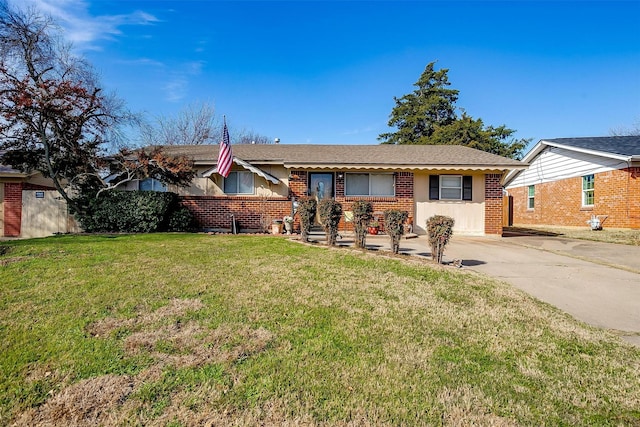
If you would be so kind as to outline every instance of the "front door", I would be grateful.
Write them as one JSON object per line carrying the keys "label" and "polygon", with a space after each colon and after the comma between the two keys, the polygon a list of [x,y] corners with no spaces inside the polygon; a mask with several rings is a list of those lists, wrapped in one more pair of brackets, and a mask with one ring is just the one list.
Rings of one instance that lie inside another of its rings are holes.
{"label": "front door", "polygon": [[[319,202],[324,199],[330,199],[334,197],[334,173],[309,173],[309,196]],[[319,225],[319,216],[317,213],[315,221]]]}

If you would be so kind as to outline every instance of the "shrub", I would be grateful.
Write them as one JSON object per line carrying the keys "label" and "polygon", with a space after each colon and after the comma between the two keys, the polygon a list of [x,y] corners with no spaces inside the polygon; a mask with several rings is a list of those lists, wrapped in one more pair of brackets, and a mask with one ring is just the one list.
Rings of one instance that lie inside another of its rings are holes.
{"label": "shrub", "polygon": [[194,227],[194,219],[193,215],[189,209],[183,206],[179,206],[178,208],[172,211],[169,215],[167,226],[167,231],[173,231],[177,232],[182,231],[192,231]]}
{"label": "shrub", "polygon": [[307,243],[309,239],[308,237],[316,212],[317,204],[316,200],[308,197],[303,197],[298,200],[298,205],[297,212],[299,216],[300,221],[301,233],[301,239]]}
{"label": "shrub", "polygon": [[432,254],[432,259],[438,263],[442,263],[442,259],[444,252],[444,248],[449,241],[453,233],[452,229],[454,224],[454,219],[450,217],[439,215],[434,215],[427,220],[427,231]]}
{"label": "shrub", "polygon": [[370,202],[363,200],[358,200],[353,203],[351,207],[353,214],[355,241],[355,248],[366,248],[366,240],[367,228],[373,216],[372,217],[373,208]]}
{"label": "shrub", "polygon": [[404,223],[408,216],[408,212],[404,211],[394,210],[393,209],[384,211],[384,218],[385,230],[391,240],[391,244],[392,252],[396,255],[399,251],[399,244],[401,237],[404,233]]}
{"label": "shrub", "polygon": [[321,223],[327,236],[327,244],[330,246],[334,246],[337,240],[339,223],[342,215],[342,205],[338,202],[332,199],[322,199],[318,205],[318,212]]}
{"label": "shrub", "polygon": [[168,192],[132,191],[112,191],[96,196],[85,195],[80,198],[79,204],[82,208],[74,214],[86,232],[151,232],[171,230],[176,231],[182,231],[190,228],[192,221],[191,215],[185,208],[180,205],[177,194]]}

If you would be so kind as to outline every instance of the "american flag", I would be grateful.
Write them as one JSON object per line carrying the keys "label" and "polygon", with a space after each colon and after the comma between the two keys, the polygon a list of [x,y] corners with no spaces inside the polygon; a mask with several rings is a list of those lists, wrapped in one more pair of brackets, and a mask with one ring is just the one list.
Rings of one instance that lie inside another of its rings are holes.
{"label": "american flag", "polygon": [[219,152],[217,163],[217,173],[226,178],[229,174],[232,164],[232,157],[233,157],[227,125],[225,119],[223,130],[223,137],[220,143],[220,147]]}

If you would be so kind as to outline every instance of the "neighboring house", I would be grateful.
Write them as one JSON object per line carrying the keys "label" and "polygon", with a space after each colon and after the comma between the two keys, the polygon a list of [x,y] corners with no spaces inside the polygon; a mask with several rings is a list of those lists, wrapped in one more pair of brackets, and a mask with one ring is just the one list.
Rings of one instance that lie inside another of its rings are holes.
{"label": "neighboring house", "polygon": [[58,233],[64,233],[76,230],[75,224],[67,213],[67,205],[54,188],[50,180],[46,179],[39,172],[23,173],[5,165],[0,164],[0,237],[19,237],[24,238],[49,236]]}
{"label": "neighboring house", "polygon": [[607,137],[564,138],[539,141],[522,160],[530,165],[526,170],[510,172],[505,181],[506,189],[510,198],[512,224],[517,226],[536,225],[567,226],[588,226],[587,222],[594,216],[601,220],[603,227],[624,228],[640,228],[640,136],[615,136]]}
{"label": "neighboring house", "polygon": [[[455,220],[454,232],[462,234],[481,235],[487,234],[498,235],[502,234],[503,178],[507,172],[526,168],[524,163],[462,146],[394,145],[307,145],[261,144],[257,145],[233,145],[234,166],[229,176],[224,178],[216,173],[216,164],[219,147],[215,145],[177,146],[165,147],[167,154],[183,154],[193,158],[198,174],[189,188],[163,187],[153,180],[130,183],[126,190],[147,189],[177,191],[182,197],[182,203],[191,210],[202,229],[229,230],[234,218],[242,230],[259,230],[271,221],[291,214],[294,201],[301,197],[332,198],[341,203],[344,211],[349,211],[352,202],[363,199],[372,202],[376,218],[382,219],[383,211],[391,208],[407,211],[415,233],[424,234],[428,217],[437,214],[452,216]],[[342,219],[340,229],[351,229],[352,225]]]}

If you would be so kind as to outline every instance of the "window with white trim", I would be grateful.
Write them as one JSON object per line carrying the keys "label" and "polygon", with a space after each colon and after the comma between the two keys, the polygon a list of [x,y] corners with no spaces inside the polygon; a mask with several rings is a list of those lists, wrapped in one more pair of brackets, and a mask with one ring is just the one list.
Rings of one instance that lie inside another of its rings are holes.
{"label": "window with white trim", "polygon": [[533,185],[529,185],[531,186],[528,186],[527,207],[529,209],[534,209],[535,203],[535,186]]}
{"label": "window with white trim", "polygon": [[224,179],[224,194],[254,194],[254,173],[247,171],[233,171],[229,173],[228,177]]}
{"label": "window with white trim", "polygon": [[595,178],[593,174],[582,177],[582,206],[594,206],[594,188]]}
{"label": "window with white trim", "polygon": [[472,200],[472,193],[473,177],[471,176],[453,175],[431,175],[429,178],[429,200],[463,200],[468,201]]}
{"label": "window with white trim", "polygon": [[384,174],[368,173],[345,173],[345,196],[395,196],[394,174],[390,173]]}
{"label": "window with white trim", "polygon": [[153,178],[147,178],[139,181],[138,184],[138,189],[141,191],[145,191],[166,192],[168,187],[163,183],[157,179]]}
{"label": "window with white trim", "polygon": [[440,200],[462,200],[462,176],[450,176],[444,175],[440,177]]}

